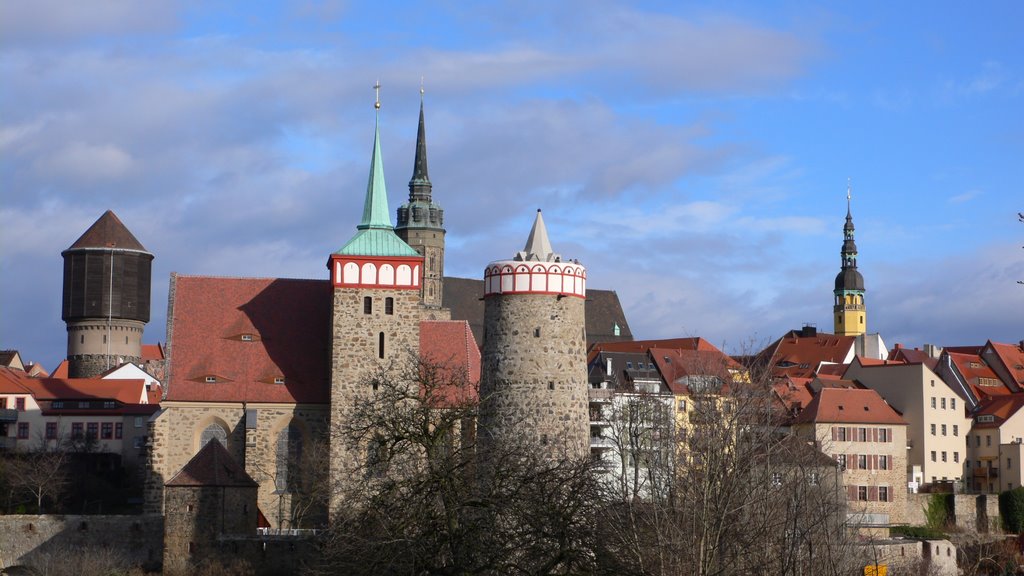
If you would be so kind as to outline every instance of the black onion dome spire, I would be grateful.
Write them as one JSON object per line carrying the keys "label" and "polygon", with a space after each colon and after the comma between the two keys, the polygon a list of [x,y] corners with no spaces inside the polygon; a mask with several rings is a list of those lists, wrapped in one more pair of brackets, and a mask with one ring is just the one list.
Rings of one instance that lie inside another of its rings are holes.
{"label": "black onion dome spire", "polygon": [[413,229],[426,229],[439,230],[443,229],[443,222],[444,210],[432,200],[432,184],[429,179],[428,170],[423,98],[424,90],[420,88],[421,101],[416,146],[413,175],[409,183],[409,201],[398,208],[396,230]]}
{"label": "black onion dome spire", "polygon": [[863,277],[857,269],[857,249],[854,237],[855,228],[850,205],[850,191],[848,188],[848,209],[844,226],[844,240],[841,252],[841,270],[835,280],[835,291],[864,291],[864,282]]}

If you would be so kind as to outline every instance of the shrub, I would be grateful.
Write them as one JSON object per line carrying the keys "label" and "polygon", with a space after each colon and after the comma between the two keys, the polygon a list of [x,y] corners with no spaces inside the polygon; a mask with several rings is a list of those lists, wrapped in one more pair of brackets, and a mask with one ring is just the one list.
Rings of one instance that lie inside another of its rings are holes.
{"label": "shrub", "polygon": [[1014,489],[1002,492],[999,496],[999,505],[1000,513],[1003,523],[1003,527],[1006,532],[1017,534],[1024,530],[1024,487],[1019,487]]}
{"label": "shrub", "polygon": [[947,528],[952,522],[954,514],[953,494],[936,493],[931,495],[925,513],[927,527],[937,531]]}
{"label": "shrub", "polygon": [[895,526],[890,529],[890,533],[894,536],[901,536],[909,538],[932,540],[941,539],[946,539],[947,535],[940,530],[926,526]]}

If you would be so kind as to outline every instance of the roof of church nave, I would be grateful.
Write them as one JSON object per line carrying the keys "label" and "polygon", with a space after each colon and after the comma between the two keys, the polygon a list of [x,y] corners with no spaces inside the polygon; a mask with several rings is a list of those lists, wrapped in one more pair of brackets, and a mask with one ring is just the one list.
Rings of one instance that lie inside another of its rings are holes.
{"label": "roof of church nave", "polygon": [[[285,403],[326,403],[330,401],[329,382],[329,364],[332,311],[332,288],[329,280],[313,280],[258,278],[231,278],[175,275],[168,347],[171,365],[166,399],[170,401],[207,401]],[[471,378],[479,376],[479,355],[467,323],[463,321],[423,321],[420,325],[422,356],[439,361],[451,361],[465,367]],[[284,383],[274,383],[283,377]]]}

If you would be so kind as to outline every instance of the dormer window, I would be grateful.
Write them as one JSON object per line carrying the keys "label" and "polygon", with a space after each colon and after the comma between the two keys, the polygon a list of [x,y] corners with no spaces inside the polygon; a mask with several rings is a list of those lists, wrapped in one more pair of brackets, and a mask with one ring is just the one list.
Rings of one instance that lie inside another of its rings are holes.
{"label": "dormer window", "polygon": [[87,401],[80,401],[78,404],[78,408],[81,409],[86,409],[90,408],[90,403]]}
{"label": "dormer window", "polygon": [[51,408],[56,409],[60,409],[64,407],[64,405],[63,401],[56,400],[51,403]]}
{"label": "dormer window", "polygon": [[206,376],[205,378],[205,382],[208,383],[215,383],[218,381],[217,380],[216,376]]}
{"label": "dormer window", "polygon": [[115,402],[113,401],[104,401],[104,408],[107,409],[114,409],[115,407]]}
{"label": "dormer window", "polygon": [[275,377],[273,381],[275,385],[276,384],[285,384],[285,378],[283,377]]}
{"label": "dormer window", "polygon": [[242,334],[240,339],[244,342],[252,342],[253,340],[253,335],[251,334]]}

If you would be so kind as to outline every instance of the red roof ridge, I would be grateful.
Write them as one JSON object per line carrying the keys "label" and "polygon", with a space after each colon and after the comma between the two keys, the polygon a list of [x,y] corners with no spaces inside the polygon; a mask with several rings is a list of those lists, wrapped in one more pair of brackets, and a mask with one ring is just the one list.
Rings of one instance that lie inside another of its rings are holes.
{"label": "red roof ridge", "polygon": [[318,282],[329,283],[328,279],[303,278],[281,277],[264,277],[242,276],[216,275],[194,274],[188,274],[174,273],[177,279],[205,279],[228,280],[274,281],[279,280],[311,282]]}

